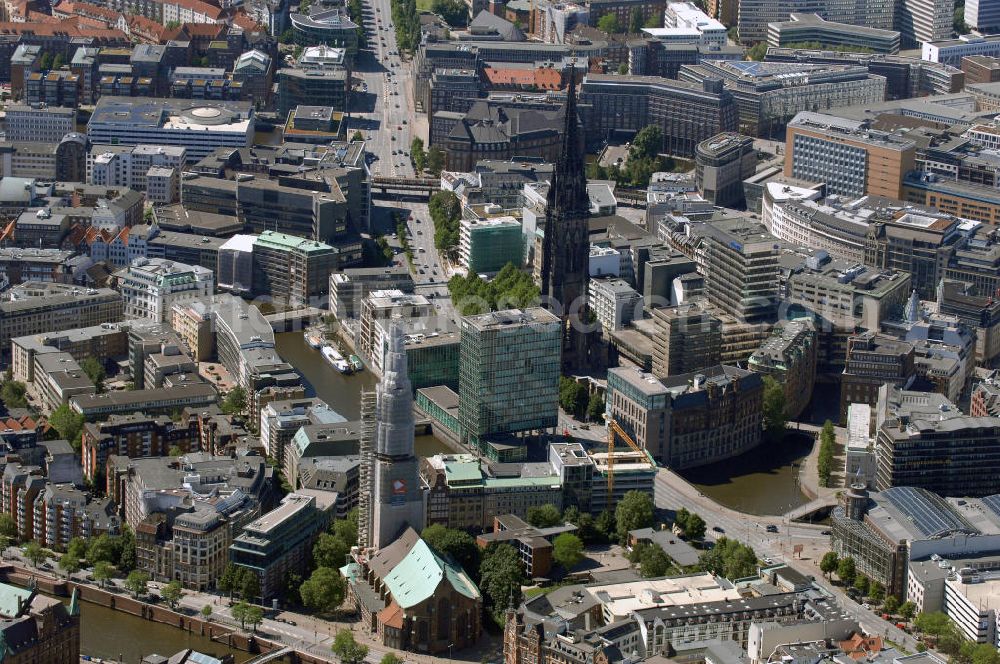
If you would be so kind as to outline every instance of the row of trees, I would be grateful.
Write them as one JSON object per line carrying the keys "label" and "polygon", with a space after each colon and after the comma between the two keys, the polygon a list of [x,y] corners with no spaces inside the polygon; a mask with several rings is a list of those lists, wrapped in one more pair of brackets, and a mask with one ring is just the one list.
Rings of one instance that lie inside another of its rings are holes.
{"label": "row of trees", "polygon": [[465,27],[468,22],[468,7],[460,0],[433,0],[431,4],[431,11],[440,16],[451,27]]}
{"label": "row of trees", "polygon": [[509,262],[494,279],[487,281],[473,273],[466,276],[456,275],[449,280],[448,287],[454,305],[462,316],[475,315],[510,308],[523,308],[537,302],[539,297],[539,289],[530,274],[522,271]]}
{"label": "row of trees", "polygon": [[641,32],[642,28],[654,28],[661,27],[660,16],[654,13],[648,19],[644,19],[640,8],[635,7],[630,14],[628,26],[623,26],[616,15],[611,13],[605,15],[598,19],[597,26],[601,31],[610,34],[619,34],[625,32],[626,27],[629,34],[635,34]]}
{"label": "row of trees", "polygon": [[461,203],[453,192],[441,191],[432,195],[429,201],[429,211],[434,227],[435,248],[452,256],[459,242],[461,211]]}
{"label": "row of trees", "polygon": [[577,419],[598,422],[602,421],[605,411],[605,403],[598,392],[589,393],[588,386],[561,375],[559,387],[559,404],[562,409]]}
{"label": "row of trees", "polygon": [[820,433],[820,448],[817,463],[817,467],[819,482],[820,486],[829,488],[832,474],[835,451],[835,432],[833,423],[828,419],[824,424]]}
{"label": "row of trees", "polygon": [[229,594],[230,600],[237,594],[244,602],[251,602],[260,596],[261,590],[258,576],[247,568],[233,564],[231,561],[226,567],[218,582],[219,589]]}
{"label": "row of trees", "polygon": [[321,534],[313,548],[312,557],[313,570],[307,579],[298,586],[298,594],[302,605],[323,615],[331,615],[339,609],[346,595],[346,584],[338,569],[347,563],[351,548],[358,543],[358,510],[356,508],[350,511],[345,519],[335,520],[328,531]]}
{"label": "row of trees", "polygon": [[415,0],[391,0],[391,14],[395,29],[397,44],[400,51],[412,53],[420,43],[420,30],[419,19],[417,14]]}
{"label": "row of trees", "polygon": [[765,375],[763,379],[764,385],[763,408],[763,422],[766,436],[770,442],[779,443],[784,439],[788,420],[786,408],[786,401],[783,386],[770,375]]}
{"label": "row of trees", "polygon": [[830,579],[835,572],[842,586],[854,588],[862,597],[867,598],[876,603],[884,603],[884,610],[890,613],[895,613],[900,607],[895,596],[885,597],[885,587],[879,582],[871,579],[858,571],[854,559],[850,557],[839,557],[836,552],[831,551],[826,553],[820,562],[820,571]]}

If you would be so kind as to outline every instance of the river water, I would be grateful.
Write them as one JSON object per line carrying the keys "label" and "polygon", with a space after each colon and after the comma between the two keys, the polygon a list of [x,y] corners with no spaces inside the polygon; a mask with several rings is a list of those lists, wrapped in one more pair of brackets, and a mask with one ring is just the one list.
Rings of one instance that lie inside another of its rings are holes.
{"label": "river water", "polygon": [[[286,332],[275,335],[276,348],[283,359],[291,364],[303,375],[308,394],[318,396],[331,406],[337,412],[349,420],[356,420],[360,418],[360,392],[367,390],[374,391],[377,381],[374,375],[368,370],[351,375],[340,374],[325,361],[318,350],[310,348],[305,341],[301,332]],[[415,443],[415,451],[418,456],[432,456],[438,453],[451,451],[446,444],[433,436],[417,436]]]}

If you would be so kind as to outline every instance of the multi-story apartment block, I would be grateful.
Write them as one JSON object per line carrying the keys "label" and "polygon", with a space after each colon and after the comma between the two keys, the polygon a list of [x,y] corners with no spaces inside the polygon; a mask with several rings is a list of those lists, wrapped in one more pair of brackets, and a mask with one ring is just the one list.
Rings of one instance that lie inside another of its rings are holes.
{"label": "multi-story apartment block", "polygon": [[67,134],[76,131],[76,110],[72,108],[47,106],[43,104],[34,105],[11,105],[6,108],[6,140],[11,141],[41,142],[58,143]]}
{"label": "multi-story apartment block", "polygon": [[481,219],[464,219],[460,220],[459,260],[471,273],[490,275],[496,274],[510,262],[516,267],[522,264],[524,253],[524,242],[521,223],[515,217],[506,216]]}
{"label": "multi-story apartment block", "polygon": [[874,332],[866,332],[848,338],[844,372],[841,377],[840,421],[845,423],[848,406],[853,403],[866,403],[874,409],[877,405],[881,387],[886,384],[899,387],[908,386],[915,374],[913,344]]}
{"label": "multi-story apartment block", "polygon": [[632,368],[616,368],[609,370],[607,405],[608,415],[632,436],[633,440],[659,462],[677,469],[696,467],[735,456],[754,448],[760,442],[763,381],[759,374],[734,367],[718,365],[693,374],[682,374],[659,378]]}
{"label": "multi-story apartment block", "polygon": [[34,504],[36,499],[45,489],[46,481],[42,474],[41,468],[37,466],[24,466],[18,463],[8,463],[4,469],[2,477],[2,496],[0,496],[0,504],[4,513],[10,516],[16,524],[18,537],[24,540],[31,539],[35,531],[35,515]]}
{"label": "multi-story apartment block", "polygon": [[254,129],[254,111],[249,102],[204,100],[195,105],[184,99],[101,96],[88,123],[87,134],[92,143],[104,145],[156,145],[185,147],[187,160],[193,162],[207,156],[220,147],[250,147]]}
{"label": "multi-story apartment block", "polygon": [[631,324],[633,320],[642,318],[642,296],[624,280],[617,278],[591,279],[588,288],[588,305],[605,331],[621,330]]}
{"label": "multi-story apartment block", "polygon": [[720,363],[722,338],[721,322],[709,312],[702,301],[694,301],[674,307],[658,307],[651,310],[654,327],[652,359],[652,372],[659,377],[697,372]]}
{"label": "multi-story apartment block", "polygon": [[212,271],[202,267],[153,258],[138,258],[118,273],[120,280],[120,287],[125,306],[125,316],[129,318],[144,318],[158,322],[167,322],[173,306],[182,301],[206,297],[214,293],[214,279]]}
{"label": "multi-story apartment block", "polygon": [[254,274],[253,291],[257,294],[297,303],[311,302],[327,292],[330,276],[338,267],[338,253],[336,249],[322,242],[275,231],[264,231],[254,240],[253,251]]}
{"label": "multi-story apartment block", "polygon": [[185,453],[198,451],[199,439],[197,429],[191,424],[176,424],[167,416],[146,416],[141,413],[126,416],[111,415],[106,422],[84,424],[82,456],[86,478],[93,479],[103,472],[109,456],[114,455],[130,458],[169,456],[174,447]]}
{"label": "multi-story apartment block", "polygon": [[318,398],[291,399],[269,402],[260,412],[260,439],[266,450],[269,457],[275,460],[283,466],[286,446],[303,426],[315,424],[332,425],[347,420]]}
{"label": "multi-story apartment block", "polygon": [[491,437],[530,433],[556,425],[558,412],[558,381],[561,358],[561,324],[556,316],[542,308],[531,308],[524,310],[509,310],[462,318],[461,329],[459,391],[460,399],[459,418],[462,438],[495,456],[496,450],[488,442]]}
{"label": "multi-story apartment block", "polygon": [[892,134],[872,130],[865,123],[811,112],[800,112],[787,126],[784,175],[804,180],[825,183],[829,193],[852,196],[874,195],[897,199],[902,198],[903,176],[915,167],[916,146],[912,140]]}
{"label": "multi-story apartment block", "polygon": [[726,207],[737,207],[742,205],[744,198],[742,181],[754,174],[757,164],[757,157],[752,138],[732,133],[723,133],[704,141],[697,146],[695,157],[695,178],[697,189],[705,199],[715,205]]}
{"label": "multi-story apartment block", "polygon": [[111,289],[86,289],[66,284],[27,282],[14,287],[7,291],[8,300],[0,303],[0,348],[5,356],[10,352],[10,342],[12,338],[33,334],[54,332],[84,327],[90,327],[121,320],[124,308],[121,294]]}
{"label": "multi-story apartment block", "polygon": [[705,291],[709,300],[725,312],[735,317],[740,321],[753,324],[772,321],[777,311],[778,285],[777,281],[779,249],[774,237],[769,234],[761,224],[744,218],[732,218],[702,225],[706,240]]}
{"label": "multi-story apartment block", "polygon": [[89,494],[69,484],[54,484],[46,483],[45,490],[39,493],[34,502],[34,533],[32,539],[45,547],[64,550],[71,540],[78,537],[89,541],[103,534],[116,535],[120,530],[120,518],[113,510],[113,505],[109,499],[92,500]]}
{"label": "multi-story apartment block", "polygon": [[663,152],[683,156],[693,156],[698,144],[721,132],[736,131],[738,124],[738,109],[732,93],[724,89],[722,82],[717,80],[697,84],[648,76],[627,76],[587,74],[580,88],[581,114],[589,138],[594,141],[615,135],[631,136],[646,126],[655,125],[662,129],[664,137]]}
{"label": "multi-story apartment block", "polygon": [[288,573],[303,573],[310,559],[313,545],[318,536],[328,528],[333,519],[335,508],[334,494],[304,489],[286,496],[278,507],[243,527],[242,531],[234,537],[229,550],[232,562],[258,576],[261,595],[253,600],[266,601],[282,593]]}
{"label": "multi-story apartment block", "polygon": [[870,75],[866,67],[850,64],[820,65],[814,64],[806,65],[778,62],[708,61],[695,65],[683,65],[677,74],[680,80],[707,85],[720,79],[733,96],[739,109],[740,132],[753,136],[770,136],[781,133],[785,126],[799,112],[815,109],[879,103],[885,99],[885,81],[883,77]]}
{"label": "multi-story apartment block", "polygon": [[785,399],[785,414],[791,420],[795,420],[804,410],[811,400],[817,371],[817,340],[814,326],[807,320],[784,321],[775,328],[774,334],[756,351],[749,357],[748,368],[756,372],[773,378],[781,386]]}
{"label": "multi-story apartment block", "polygon": [[91,148],[87,161],[87,183],[97,185],[129,188],[136,191],[147,191],[150,180],[151,169],[158,168],[170,169],[178,172],[183,169],[187,161],[186,150],[183,146],[141,145],[120,145],[116,146],[96,145]]}
{"label": "multi-story apartment block", "polygon": [[331,273],[329,281],[329,306],[331,314],[339,320],[356,319],[360,317],[362,302],[374,290],[398,290],[406,294],[413,294],[415,285],[407,266],[394,266],[380,268],[348,268],[340,272]]}
{"label": "multi-story apartment block", "polygon": [[422,318],[434,316],[434,307],[425,296],[417,294],[407,294],[399,290],[374,290],[362,301],[360,321],[360,334],[357,347],[367,358],[373,358],[377,355],[381,356],[388,339],[384,333],[388,331],[375,323],[379,321],[387,321],[395,318],[404,319]]}
{"label": "multi-story apartment block", "polygon": [[816,14],[799,14],[791,13],[786,21],[768,24],[767,44],[773,47],[783,47],[798,44],[817,44],[823,48],[832,48],[843,47],[868,50],[875,53],[894,54],[899,53],[900,43],[900,35],[897,31],[834,22],[825,20]]}

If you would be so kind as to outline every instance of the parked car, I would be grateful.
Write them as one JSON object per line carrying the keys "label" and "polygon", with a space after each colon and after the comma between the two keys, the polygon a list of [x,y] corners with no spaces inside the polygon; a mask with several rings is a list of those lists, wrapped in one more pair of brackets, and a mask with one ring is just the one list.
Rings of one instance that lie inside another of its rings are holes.
{"label": "parked car", "polygon": [[716,526],[715,526],[711,529],[714,531],[720,533],[724,533],[725,531],[722,527]]}

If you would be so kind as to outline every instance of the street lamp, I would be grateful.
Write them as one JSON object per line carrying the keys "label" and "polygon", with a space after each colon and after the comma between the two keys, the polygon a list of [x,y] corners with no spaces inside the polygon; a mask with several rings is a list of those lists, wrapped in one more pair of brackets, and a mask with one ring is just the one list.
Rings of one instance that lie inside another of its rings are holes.
{"label": "street lamp", "polygon": [[453,648],[454,644],[450,642],[448,646],[449,650],[449,660],[453,660]]}

